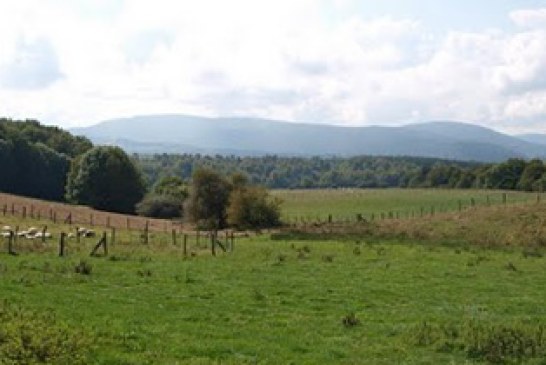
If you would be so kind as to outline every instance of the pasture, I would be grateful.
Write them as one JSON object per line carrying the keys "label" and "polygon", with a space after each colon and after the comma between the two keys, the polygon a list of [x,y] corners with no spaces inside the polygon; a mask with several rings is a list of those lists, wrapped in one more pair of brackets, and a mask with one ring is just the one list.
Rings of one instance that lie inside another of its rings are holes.
{"label": "pasture", "polygon": [[[477,227],[498,221],[508,237],[529,226],[540,235],[545,226],[545,204],[527,203],[502,207],[475,207],[462,213],[451,212],[424,219],[377,222],[378,235],[357,235],[299,240],[287,235],[283,240],[264,235],[237,238],[233,252],[210,254],[210,244],[204,239],[199,243],[190,239],[185,257],[180,241],[174,246],[169,232],[153,231],[149,244],[142,244],[136,231],[119,230],[107,256],[89,257],[90,252],[99,238],[82,238],[80,242],[67,240],[66,256],[58,257],[58,239],[42,241],[19,239],[16,244],[17,256],[7,255],[3,248],[0,257],[0,363],[31,363],[40,359],[50,363],[151,364],[380,364],[516,363],[542,364],[546,353],[545,319],[546,255],[542,241],[499,241],[498,245],[478,245],[455,229],[444,228],[461,224],[479,238],[482,233]],[[440,226],[431,237],[407,234],[401,239],[383,233],[404,225],[427,231]],[[0,218],[1,225],[40,226],[45,221],[6,216]],[[54,237],[73,226],[49,223]],[[453,232],[462,239],[455,243],[444,232]]]}
{"label": "pasture", "polygon": [[361,214],[368,219],[373,213],[377,218],[382,213],[399,213],[399,217],[419,213],[422,209],[428,212],[433,208],[436,212],[455,211],[459,209],[459,204],[463,207],[496,205],[503,204],[503,195],[506,194],[507,204],[532,201],[536,200],[536,193],[532,193],[513,191],[478,190],[432,189],[319,189],[315,190],[273,190],[272,195],[282,200],[282,216],[285,221],[292,222],[298,220],[326,220],[330,213],[335,220],[355,219],[356,214]]}

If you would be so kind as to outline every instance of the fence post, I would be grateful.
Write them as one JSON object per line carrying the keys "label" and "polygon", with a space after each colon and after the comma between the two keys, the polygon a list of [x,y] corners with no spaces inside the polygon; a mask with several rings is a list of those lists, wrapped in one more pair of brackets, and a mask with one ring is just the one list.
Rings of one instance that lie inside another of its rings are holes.
{"label": "fence post", "polygon": [[115,244],[116,238],[116,229],[117,228],[113,227],[111,229],[111,243],[114,244]]}
{"label": "fence post", "polygon": [[130,230],[130,220],[127,216],[126,221],[126,226],[127,230]]}
{"label": "fence post", "polygon": [[41,236],[42,243],[45,243],[45,238],[46,240],[45,234],[46,236],[47,228],[48,228],[47,225],[43,227],[42,232],[42,238]]}
{"label": "fence post", "polygon": [[22,210],[22,218],[25,219],[26,217],[27,210],[25,205],[24,207],[23,205]]}
{"label": "fence post", "polygon": [[462,202],[460,199],[458,202],[458,211],[461,212],[462,210]]}
{"label": "fence post", "polygon": [[472,198],[470,198],[470,203],[473,208],[475,205],[475,200],[472,196]]}
{"label": "fence post", "polygon": [[143,234],[144,234],[143,240],[145,244],[148,244],[149,242],[149,232],[148,234],[149,228],[149,222],[150,221],[146,220],[144,232]]}
{"label": "fence post", "polygon": [[65,238],[66,234],[65,232],[61,232],[59,244],[59,257],[64,257],[65,253]]}
{"label": "fence post", "polygon": [[507,202],[507,195],[508,194],[504,193],[502,195],[502,201],[505,206]]}
{"label": "fence post", "polygon": [[90,220],[90,226],[93,227],[94,227],[94,218],[92,213],[90,213],[90,218],[89,216]]}
{"label": "fence post", "polygon": [[12,216],[15,215],[15,205],[13,202],[11,205],[11,214]]}
{"label": "fence post", "polygon": [[6,216],[7,210],[7,204],[4,204],[3,207],[3,216]]}
{"label": "fence post", "polygon": [[211,251],[213,256],[216,256],[215,243],[215,232],[214,234],[211,230],[210,235],[211,247]]}
{"label": "fence post", "polygon": [[34,216],[34,207],[31,203],[30,210],[30,216],[33,220]]}
{"label": "fence post", "polygon": [[13,246],[15,239],[16,233],[15,235],[14,231],[10,231],[9,239],[8,244],[8,254],[13,255],[17,255],[13,248]]}
{"label": "fence post", "polygon": [[234,248],[234,233],[232,230],[231,235],[231,237],[230,252],[233,252]]}
{"label": "fence post", "polygon": [[109,228],[110,228],[110,222],[111,224],[110,217],[111,216],[107,216],[106,221],[106,227]]}
{"label": "fence post", "polygon": [[187,236],[185,233],[183,236],[183,254],[185,258],[187,255]]}
{"label": "fence post", "polygon": [[177,244],[176,230],[172,229],[172,243],[175,247]]}
{"label": "fence post", "polygon": [[196,243],[197,247],[200,247],[200,231],[201,230],[197,229],[196,234]]}

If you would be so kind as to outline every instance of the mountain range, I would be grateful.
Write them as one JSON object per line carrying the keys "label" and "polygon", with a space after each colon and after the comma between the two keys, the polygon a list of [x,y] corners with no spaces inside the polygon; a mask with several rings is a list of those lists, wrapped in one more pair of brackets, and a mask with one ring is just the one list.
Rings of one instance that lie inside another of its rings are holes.
{"label": "mountain range", "polygon": [[546,158],[546,135],[535,134],[531,135],[512,136],[472,124],[449,121],[434,121],[395,127],[372,126],[362,127],[348,127],[318,124],[307,124],[251,118],[212,118],[171,114],[167,115],[150,115],[108,120],[93,126],[71,129],[72,133],[89,137],[95,144],[115,144],[132,153],[190,153],[236,155],[244,156],[269,154],[303,156],[353,156],[358,155],[417,156],[469,161],[498,162],[514,157],[529,158]]}

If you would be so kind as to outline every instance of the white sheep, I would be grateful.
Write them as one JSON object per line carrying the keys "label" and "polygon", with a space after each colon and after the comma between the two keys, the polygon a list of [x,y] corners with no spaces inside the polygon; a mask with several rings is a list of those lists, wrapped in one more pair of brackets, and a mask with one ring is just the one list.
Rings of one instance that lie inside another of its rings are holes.
{"label": "white sheep", "polygon": [[4,225],[2,228],[3,231],[11,231],[12,229],[12,227],[8,225]]}

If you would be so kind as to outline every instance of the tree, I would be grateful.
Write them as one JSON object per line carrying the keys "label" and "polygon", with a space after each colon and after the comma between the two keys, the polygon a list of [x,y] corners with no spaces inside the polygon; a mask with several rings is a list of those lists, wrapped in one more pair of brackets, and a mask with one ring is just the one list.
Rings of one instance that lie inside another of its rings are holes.
{"label": "tree", "polygon": [[231,186],[224,178],[217,173],[211,170],[200,168],[193,173],[190,194],[188,201],[188,205],[186,210],[191,221],[207,229],[214,229],[225,228],[227,221],[226,212]]}
{"label": "tree", "polygon": [[518,182],[517,187],[519,190],[532,191],[534,187],[535,182],[537,182],[546,171],[546,168],[541,160],[535,159],[528,162]]}
{"label": "tree", "polygon": [[258,187],[245,187],[238,189],[234,189],[230,196],[229,206],[227,211],[229,224],[240,229],[275,227],[280,225],[280,207],[281,201],[278,199],[272,199],[264,188]]}
{"label": "tree", "polygon": [[118,147],[102,146],[93,148],[73,161],[68,177],[66,192],[66,197],[68,201],[78,204],[85,204],[97,209],[126,213],[133,213],[137,202],[141,200],[145,192],[145,185],[140,172],[122,149]]}
{"label": "tree", "polygon": [[168,195],[180,200],[180,205],[189,196],[188,189],[186,184],[182,178],[175,176],[167,176],[162,178],[154,185],[153,190],[154,195]]}
{"label": "tree", "polygon": [[159,180],[154,186],[151,192],[145,196],[143,200],[137,204],[136,209],[137,214],[144,216],[158,218],[179,218],[183,216],[183,206],[185,199],[189,196],[187,186],[181,178],[174,176],[167,176]]}
{"label": "tree", "polygon": [[485,181],[486,187],[498,189],[515,189],[526,166],[526,162],[521,159],[509,159],[507,161],[497,165],[492,166],[487,172]]}

